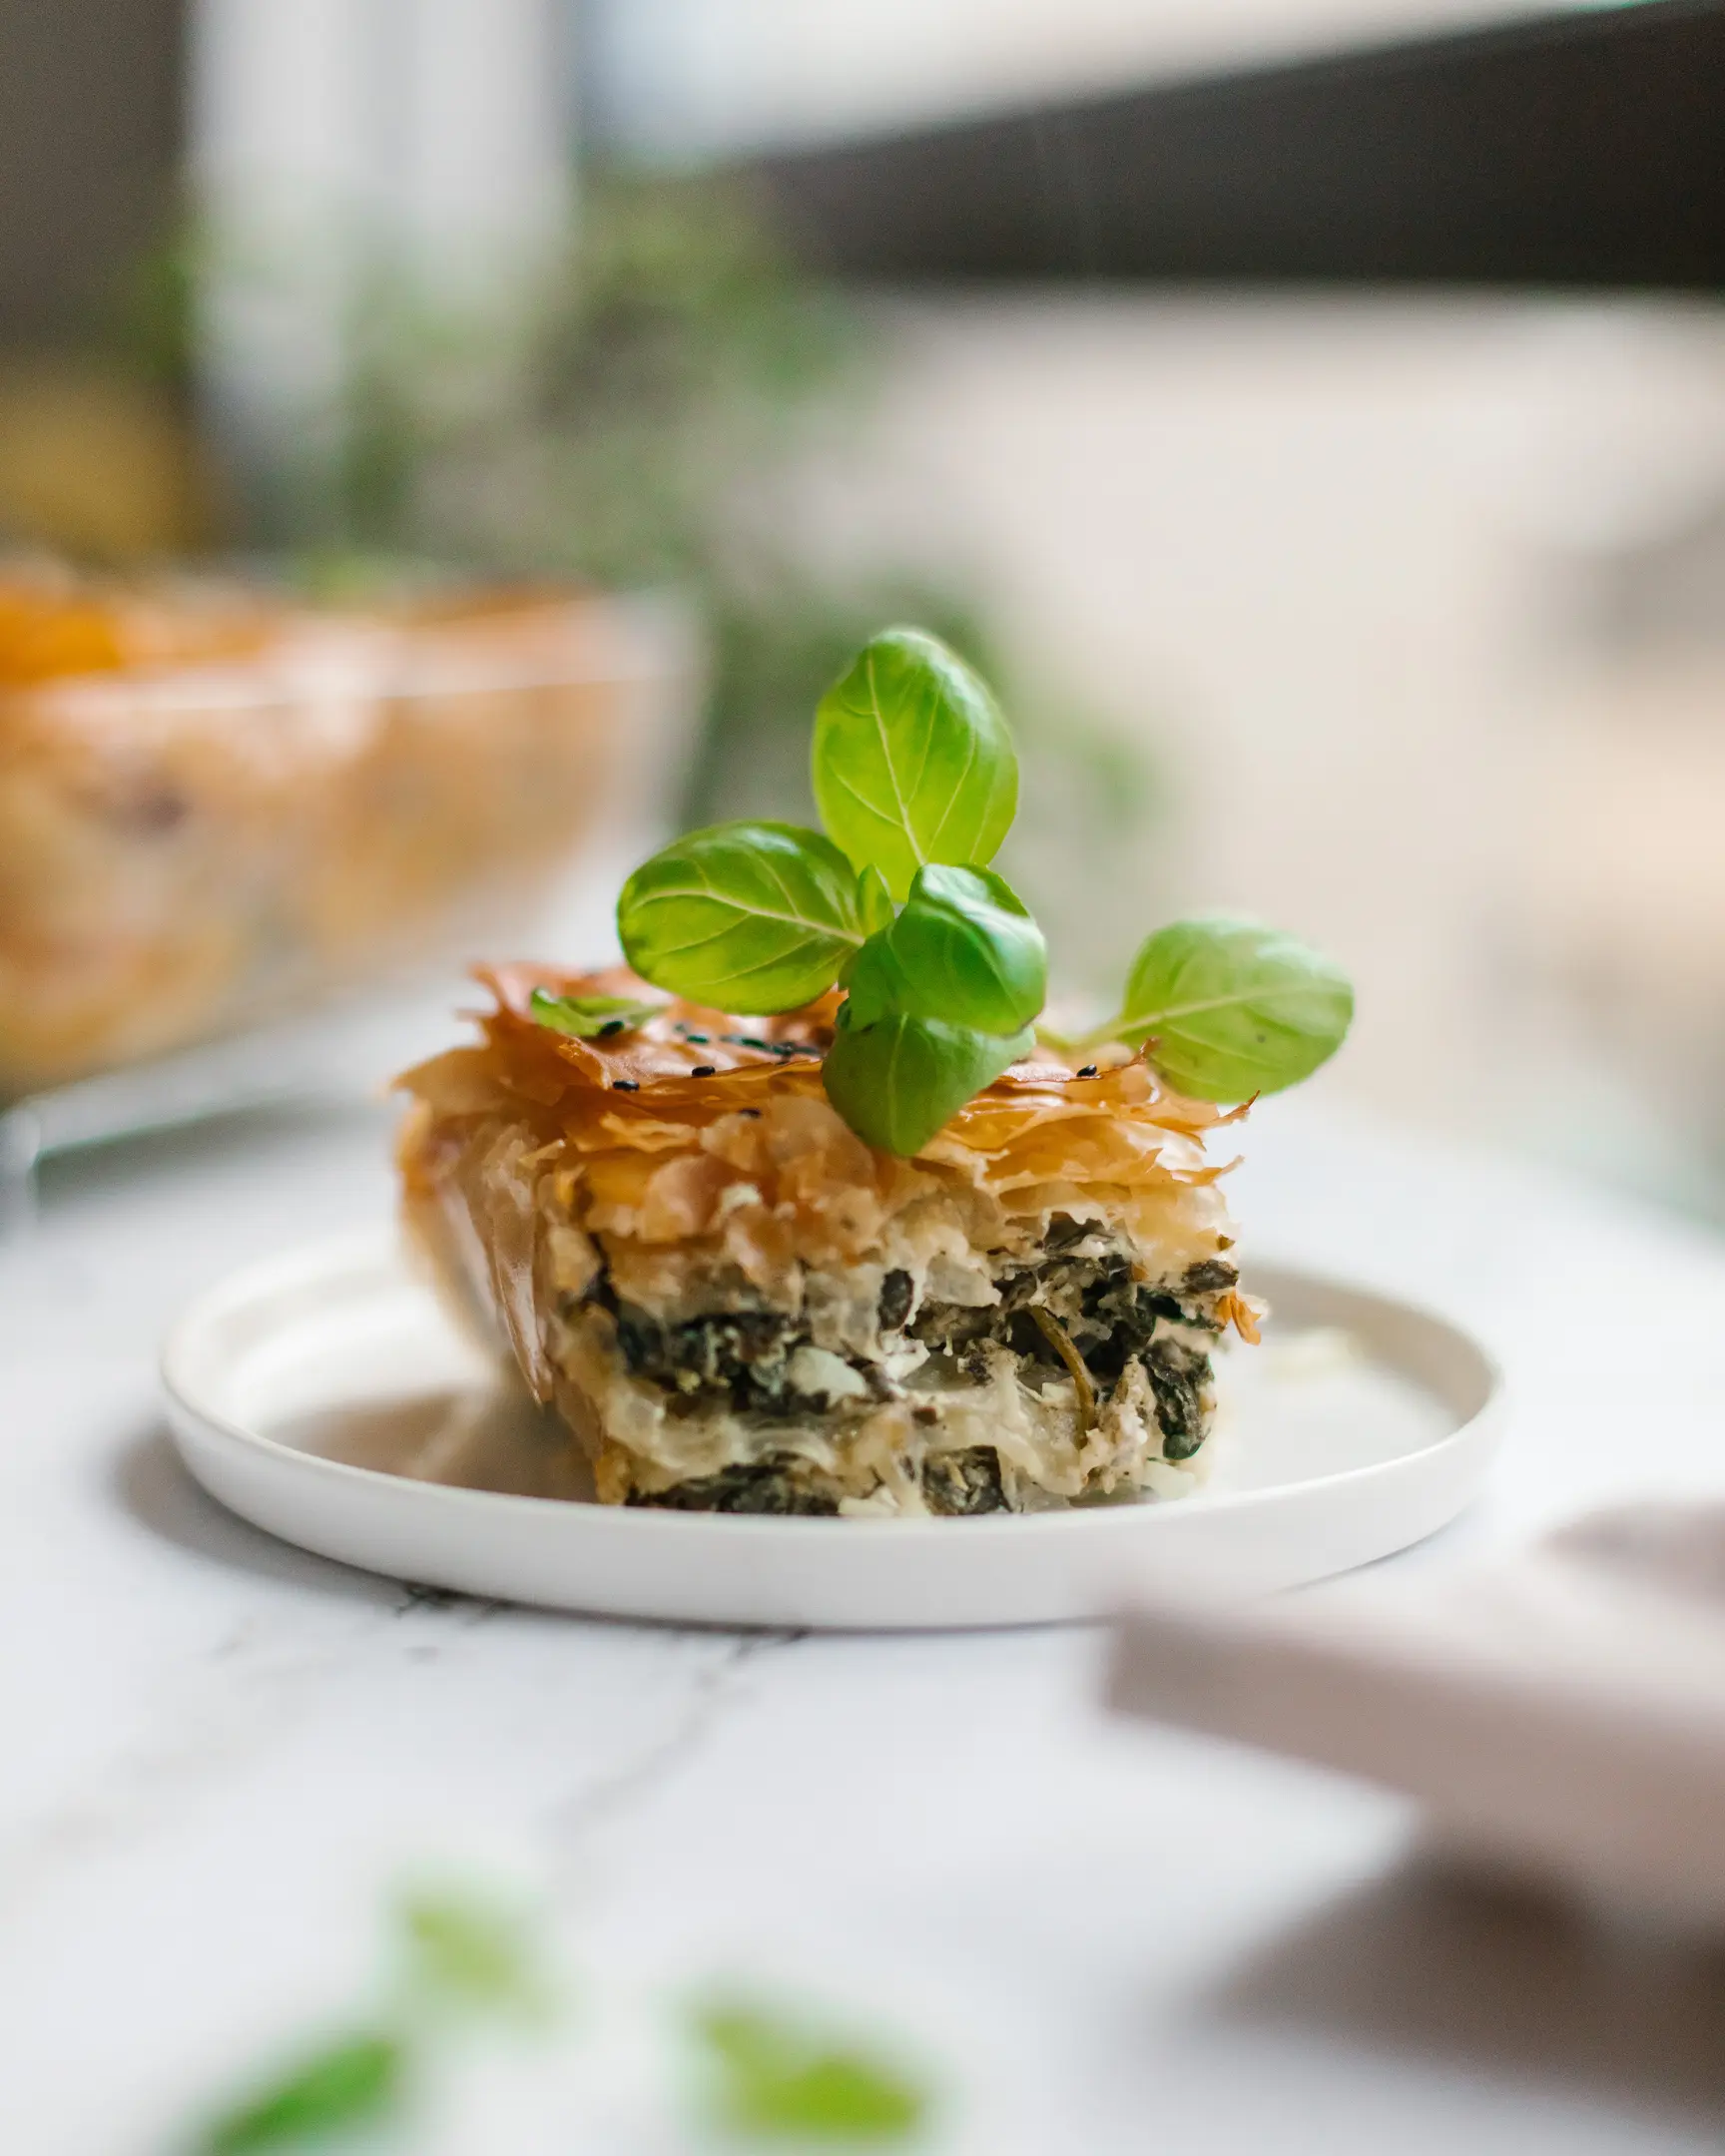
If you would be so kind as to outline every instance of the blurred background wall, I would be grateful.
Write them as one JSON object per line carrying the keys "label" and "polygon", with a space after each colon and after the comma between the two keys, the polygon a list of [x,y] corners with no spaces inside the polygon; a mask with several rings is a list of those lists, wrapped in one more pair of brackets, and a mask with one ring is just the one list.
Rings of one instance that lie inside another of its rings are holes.
{"label": "blurred background wall", "polygon": [[293,454],[339,403],[351,315],[374,301],[381,273],[411,280],[427,306],[506,315],[516,289],[540,271],[561,236],[571,191],[566,9],[556,0],[189,0],[186,171],[208,251],[198,296],[198,374],[207,422],[256,524],[272,529]]}
{"label": "blurred background wall", "polygon": [[[196,0],[185,17],[163,0],[0,0],[0,511],[20,538],[99,556],[333,545],[678,591],[703,621],[712,665],[708,732],[683,788],[686,814],[802,810],[802,733],[820,680],[883,612],[920,612],[999,673],[1025,736],[1041,817],[1014,859],[1075,986],[1096,987],[1162,912],[1202,902],[1255,908],[1334,945],[1361,980],[1359,1036],[1325,1083],[1336,1096],[1554,1153],[1692,1208],[1716,1211],[1725,1182],[1725,874],[1714,830],[1725,792],[1725,319],[1705,274],[1679,288],[1559,290],[1536,263],[1522,281],[1200,286],[1124,277],[838,284],[776,237],[724,168],[756,150],[1185,82],[1247,82],[1265,119],[1226,138],[1241,188],[1273,126],[1276,66],[1316,58],[1342,98],[1357,50],[1476,29],[1542,38],[1548,27],[1633,14],[1676,35],[1719,24],[1717,6],[1541,9],[1487,0],[943,1],[939,7],[704,0]],[[1559,220],[1575,175],[1558,134],[1464,105],[1436,73],[1433,143],[1466,167],[1487,124],[1520,136],[1518,179]],[[1608,65],[1578,91],[1583,136],[1659,130],[1658,112],[1619,110]],[[1673,176],[1704,260],[1720,193]]]}
{"label": "blurred background wall", "polygon": [[[1152,757],[1163,811],[1113,878],[1132,923],[1161,908],[1234,905],[1292,921],[1344,951],[1361,984],[1363,1018],[1336,1084],[1386,1110],[1553,1152],[1695,1202],[1707,1186],[1725,970],[1725,875],[1712,833],[1725,798],[1718,729],[1725,706],[1725,581],[1716,534],[1725,486],[1725,320],[1701,302],[1095,294],[923,300],[897,318],[891,384],[867,432],[810,478],[810,519],[836,548],[913,549],[992,595],[1019,671],[1064,689]],[[1072,946],[1110,934],[1095,870],[1074,870],[1078,898],[1052,907]]]}
{"label": "blurred background wall", "polygon": [[90,329],[90,310],[106,278],[117,278],[157,241],[177,198],[184,102],[185,48],[180,0],[64,0],[63,6],[7,0],[0,7],[0,196],[6,210],[0,288],[0,338],[8,347],[63,341]]}
{"label": "blurred background wall", "polygon": [[119,321],[142,297],[136,282],[141,265],[159,250],[181,204],[187,53],[181,0],[67,0],[64,6],[0,0],[0,513],[58,528],[99,553],[187,537],[198,520],[191,455],[151,382],[111,356]]}

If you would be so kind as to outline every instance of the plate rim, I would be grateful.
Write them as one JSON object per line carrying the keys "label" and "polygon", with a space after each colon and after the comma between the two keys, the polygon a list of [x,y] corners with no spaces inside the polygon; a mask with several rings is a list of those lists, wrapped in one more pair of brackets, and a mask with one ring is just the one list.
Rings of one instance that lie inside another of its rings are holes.
{"label": "plate rim", "polygon": [[710,1537],[717,1527],[730,1537],[821,1538],[861,1529],[901,1542],[949,1538],[1011,1540],[1120,1533],[1127,1522],[1141,1534],[1155,1518],[1250,1513],[1286,1505],[1295,1493],[1351,1491],[1406,1472],[1407,1463],[1496,1442],[1506,1406],[1506,1382],[1499,1361],[1466,1326],[1430,1305],[1288,1260],[1266,1259],[1255,1272],[1421,1322],[1442,1334],[1471,1360],[1482,1390],[1478,1405],[1443,1435],[1407,1453],[1291,1483],[1156,1502],[1141,1500],[964,1519],[724,1514],[606,1504],[425,1481],[308,1452],[217,1410],[187,1382],[184,1367],[207,1329],[235,1309],[338,1270],[392,1272],[407,1286],[414,1277],[398,1230],[372,1226],[299,1243],[222,1274],[190,1301],[164,1337],[157,1364],[176,1449],[197,1480],[179,1418],[278,1467],[325,1481],[332,1487],[387,1488],[405,1503],[496,1512],[500,1518],[575,1514],[587,1526],[607,1520],[610,1532],[642,1538]]}

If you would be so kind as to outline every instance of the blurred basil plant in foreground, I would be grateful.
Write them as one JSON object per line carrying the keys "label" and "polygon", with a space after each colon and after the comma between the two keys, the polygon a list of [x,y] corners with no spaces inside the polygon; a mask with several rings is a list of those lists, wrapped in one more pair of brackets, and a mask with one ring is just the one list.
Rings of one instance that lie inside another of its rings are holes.
{"label": "blurred basil plant in foreground", "polygon": [[[443,1886],[414,1890],[395,1903],[389,1924],[388,1969],[378,1997],[260,2076],[254,2086],[221,2108],[184,2143],[185,2156],[308,2156],[312,2150],[410,2149],[423,2134],[435,2135],[439,2069],[486,2030],[529,2031],[547,2042],[583,2044],[578,2004],[552,1977],[539,1927],[521,1910],[475,1888]],[[700,2142],[763,2149],[776,2146],[889,2147],[919,2139],[932,2111],[924,2079],[875,2047],[737,1989],[711,1990],[667,2009],[670,2056],[679,2063],[660,2095],[661,2106],[683,2114]],[[500,2141],[487,2156],[531,2156]]]}

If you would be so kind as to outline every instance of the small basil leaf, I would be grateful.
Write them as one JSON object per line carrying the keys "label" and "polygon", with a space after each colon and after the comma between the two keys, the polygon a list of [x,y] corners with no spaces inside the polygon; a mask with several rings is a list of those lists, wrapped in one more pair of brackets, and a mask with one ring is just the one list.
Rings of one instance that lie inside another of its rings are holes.
{"label": "small basil leaf", "polygon": [[735,822],[689,832],[637,869],[624,886],[616,915],[623,948],[634,970],[656,985],[698,1002],[737,1013],[767,1013],[797,1008],[830,988],[863,938],[855,871],[835,844],[818,832],[772,822]]}
{"label": "small basil leaf", "polygon": [[1046,997],[1046,948],[1040,929],[1005,880],[987,869],[931,865],[918,871],[903,909],[887,928],[871,935],[855,961],[849,981],[852,1023],[864,1025],[888,1013],[943,1019],[955,1025],[997,1035],[1015,1034],[1039,1015]]}
{"label": "small basil leaf", "polygon": [[317,2138],[380,2123],[397,2111],[403,2091],[405,2058],[400,2040],[388,2035],[369,2033],[346,2038],[300,2064],[276,2084],[218,2121],[205,2135],[201,2145],[206,2156],[252,2156],[252,2152],[291,2148]]}
{"label": "small basil leaf", "polygon": [[920,2125],[927,2111],[927,2093],[892,2065],[852,2044],[836,2045],[777,2015],[742,2006],[714,2006],[697,2015],[695,2030],[717,2071],[715,2122],[730,2132],[760,2138],[823,2139],[880,2143],[905,2139]]}
{"label": "small basil leaf", "polygon": [[917,869],[927,862],[984,864],[992,858],[1014,817],[1018,783],[1016,759],[1004,721],[984,683],[947,648],[923,632],[899,628],[875,637],[820,703],[812,753],[814,791],[828,831],[858,867],[878,867],[893,898],[903,900]]}
{"label": "small basil leaf", "polygon": [[635,1028],[663,1010],[666,1006],[622,997],[600,996],[584,997],[554,996],[542,989],[535,989],[530,996],[530,1012],[540,1024],[573,1038],[593,1038],[608,1027]]}
{"label": "small basil leaf", "polygon": [[850,1021],[847,1001],[823,1069],[827,1094],[845,1122],[868,1144],[901,1157],[912,1157],[971,1098],[1032,1048],[1033,1036],[1028,1028],[1007,1038],[933,1019],[898,1013],[881,1016],[866,1024]]}
{"label": "small basil leaf", "polygon": [[1354,1005],[1353,988],[1336,963],[1293,937],[1249,921],[1214,917],[1175,922],[1153,934],[1141,948],[1129,972],[1123,1014],[1110,1036],[1135,1045],[1151,1040],[1150,1059],[1171,1085],[1197,1099],[1235,1102],[1290,1086],[1310,1075],[1340,1046],[1350,1027]]}

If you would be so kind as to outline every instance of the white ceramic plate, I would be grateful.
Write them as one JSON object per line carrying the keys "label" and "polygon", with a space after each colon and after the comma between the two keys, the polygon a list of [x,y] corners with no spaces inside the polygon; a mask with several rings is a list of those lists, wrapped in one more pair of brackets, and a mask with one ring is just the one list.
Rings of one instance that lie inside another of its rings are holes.
{"label": "white ceramic plate", "polygon": [[164,1349],[164,1380],[177,1443],[191,1471],[223,1504],[286,1540],[365,1569],[475,1595],[633,1617],[755,1626],[912,1628],[1009,1624],[1098,1616],[1147,1575],[1177,1571],[1253,1592],[1302,1584],[1384,1556],[1433,1534],[1475,1496],[1499,1431],[1501,1386],[1487,1355],[1455,1327],[1398,1302],[1291,1270],[1255,1268],[1250,1285],[1275,1306],[1265,1346],[1225,1356],[1214,1474],[1197,1496],[1020,1517],[895,1521],[720,1516],[602,1506],[588,1499],[561,1428],[497,1384],[383,1235],[369,1234],[294,1252],[240,1273],[201,1299],[178,1323]]}

